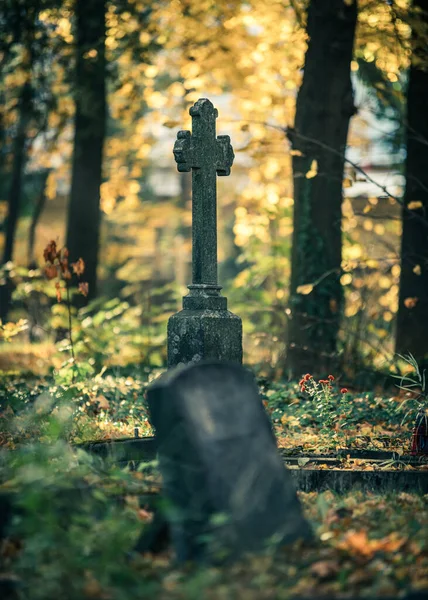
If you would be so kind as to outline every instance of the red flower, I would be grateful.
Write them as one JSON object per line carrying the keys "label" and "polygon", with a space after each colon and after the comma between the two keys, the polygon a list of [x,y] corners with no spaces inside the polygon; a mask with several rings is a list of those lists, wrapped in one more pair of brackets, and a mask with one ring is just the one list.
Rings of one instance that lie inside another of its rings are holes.
{"label": "red flower", "polygon": [[303,379],[304,379],[305,383],[306,382],[313,377],[312,376],[311,374],[306,374]]}
{"label": "red flower", "polygon": [[330,381],[334,381],[335,379],[333,375],[328,375],[328,378]]}
{"label": "red flower", "polygon": [[342,394],[344,394],[348,393],[348,389],[347,388],[343,388],[340,390]]}
{"label": "red flower", "polygon": [[301,385],[301,392],[302,392],[306,391],[306,387],[303,385]]}

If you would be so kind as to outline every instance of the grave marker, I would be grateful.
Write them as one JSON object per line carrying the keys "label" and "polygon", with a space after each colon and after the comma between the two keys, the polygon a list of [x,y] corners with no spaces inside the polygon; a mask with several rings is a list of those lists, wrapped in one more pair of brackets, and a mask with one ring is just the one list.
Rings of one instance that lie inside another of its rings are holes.
{"label": "grave marker", "polygon": [[211,560],[225,556],[236,557],[243,553],[262,550],[266,546],[291,542],[299,538],[311,538],[311,530],[302,514],[300,505],[290,477],[277,451],[275,438],[252,374],[240,365],[214,361],[200,363],[177,367],[169,371],[151,385],[148,391],[148,400],[152,423],[156,429],[159,463],[163,481],[163,491],[170,504],[168,519],[173,543],[179,561],[207,558]]}
{"label": "grave marker", "polygon": [[242,323],[240,318],[227,310],[227,299],[220,294],[221,287],[217,279],[216,176],[229,176],[234,157],[229,135],[216,136],[216,120],[218,113],[209,99],[199,99],[189,111],[192,118],[192,131],[179,131],[173,151],[179,173],[192,171],[192,283],[188,287],[190,292],[183,299],[183,310],[170,317],[168,324],[168,367],[182,363],[195,362],[207,358],[225,360],[238,363],[242,362]]}

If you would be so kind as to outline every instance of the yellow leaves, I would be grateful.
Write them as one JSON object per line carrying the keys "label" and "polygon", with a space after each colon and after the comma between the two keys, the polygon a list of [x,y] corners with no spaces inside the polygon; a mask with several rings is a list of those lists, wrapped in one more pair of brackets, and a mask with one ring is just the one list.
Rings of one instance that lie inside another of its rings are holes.
{"label": "yellow leaves", "polygon": [[129,192],[132,194],[138,194],[138,193],[140,190],[141,186],[139,182],[135,180],[131,180],[129,183]]}
{"label": "yellow leaves", "polygon": [[351,71],[354,72],[358,71],[359,67],[358,62],[354,60],[352,61],[351,62]]}
{"label": "yellow leaves", "polygon": [[398,278],[400,276],[401,270],[401,266],[398,264],[394,264],[391,269],[391,273],[394,278]]}
{"label": "yellow leaves", "polygon": [[423,207],[423,205],[421,201],[412,201],[408,203],[407,208],[410,210],[415,210],[419,209]]}
{"label": "yellow leaves", "polygon": [[57,189],[57,183],[54,171],[51,171],[48,176],[46,184],[45,193],[46,197],[51,200],[55,198],[56,197]]}
{"label": "yellow leaves", "polygon": [[314,285],[312,284],[303,284],[305,285],[298,286],[296,290],[296,293],[303,295],[308,295],[313,291],[314,287]]}
{"label": "yellow leaves", "polygon": [[421,267],[418,263],[418,265],[415,265],[413,269],[413,273],[417,275],[418,276],[422,275],[421,274]]}
{"label": "yellow leaves", "polygon": [[308,179],[314,178],[317,175],[318,171],[318,164],[317,160],[313,160],[311,164],[311,166],[309,170],[306,174],[305,177]]}
{"label": "yellow leaves", "polygon": [[146,100],[149,107],[152,108],[161,108],[166,105],[167,100],[166,96],[160,92],[158,91],[154,91],[149,94],[147,94]]}
{"label": "yellow leaves", "polygon": [[352,187],[353,183],[352,179],[348,178],[345,178],[343,181],[342,186],[343,184],[343,188],[348,188]]}
{"label": "yellow leaves", "polygon": [[66,18],[60,18],[56,26],[56,33],[63,38],[66,43],[72,43],[73,39],[72,30],[71,20]]}
{"label": "yellow leaves", "polygon": [[149,33],[142,31],[139,35],[139,40],[142,45],[147,45],[150,43],[151,39],[151,35]]}
{"label": "yellow leaves", "polygon": [[19,333],[28,329],[28,321],[25,319],[19,319],[16,323],[10,322],[3,324],[0,319],[0,340],[8,342],[14,337],[19,334]]}
{"label": "yellow leaves", "polygon": [[406,297],[403,302],[405,307],[410,310],[416,307],[417,303],[418,303],[419,299],[418,297]]}
{"label": "yellow leaves", "polygon": [[168,93],[175,97],[183,97],[185,94],[185,89],[182,83],[178,82],[174,82],[174,83],[170,85],[168,89]]}
{"label": "yellow leaves", "polygon": [[153,65],[149,65],[145,70],[144,72],[145,76],[149,78],[150,79],[156,77],[156,76],[159,72],[159,70],[157,66]]}
{"label": "yellow leaves", "polygon": [[300,150],[296,149],[291,149],[290,151],[290,155],[292,156],[296,156],[303,157],[304,155]]}

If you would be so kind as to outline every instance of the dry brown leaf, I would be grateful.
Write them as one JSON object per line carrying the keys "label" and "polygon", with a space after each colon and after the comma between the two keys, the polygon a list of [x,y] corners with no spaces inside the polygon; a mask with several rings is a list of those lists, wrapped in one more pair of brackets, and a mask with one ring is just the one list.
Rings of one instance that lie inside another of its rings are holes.
{"label": "dry brown leaf", "polygon": [[331,578],[335,576],[339,570],[339,565],[336,561],[332,560],[324,560],[311,564],[311,573],[315,576],[320,579],[327,579]]}
{"label": "dry brown leaf", "polygon": [[107,410],[111,407],[110,406],[108,399],[103,395],[98,395],[95,400],[98,404],[98,408],[103,410]]}

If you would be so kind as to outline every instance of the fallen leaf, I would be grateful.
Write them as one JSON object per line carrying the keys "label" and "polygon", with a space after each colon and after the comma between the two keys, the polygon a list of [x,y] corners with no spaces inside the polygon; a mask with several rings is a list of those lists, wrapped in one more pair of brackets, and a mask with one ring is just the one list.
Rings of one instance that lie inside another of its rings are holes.
{"label": "fallen leaf", "polygon": [[311,565],[311,573],[315,576],[320,579],[328,579],[333,577],[337,574],[339,570],[339,566],[337,562],[332,560],[325,560],[316,562]]}
{"label": "fallen leaf", "polygon": [[98,404],[98,408],[102,409],[103,410],[108,410],[110,407],[109,401],[107,399],[104,395],[98,395],[95,400]]}

